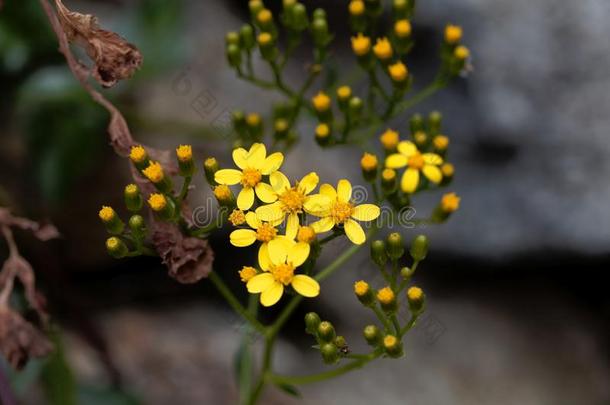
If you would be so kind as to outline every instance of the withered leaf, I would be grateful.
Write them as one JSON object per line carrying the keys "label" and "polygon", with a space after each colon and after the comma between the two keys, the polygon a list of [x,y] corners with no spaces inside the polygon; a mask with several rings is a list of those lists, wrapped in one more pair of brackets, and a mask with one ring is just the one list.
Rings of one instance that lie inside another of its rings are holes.
{"label": "withered leaf", "polygon": [[95,65],[91,67],[91,74],[103,87],[108,88],[113,86],[119,81],[131,77],[141,65],[143,59],[139,50],[116,33],[99,28],[96,16],[71,11],[64,6],[61,0],[55,0],[57,10],[60,23],[69,41],[82,46]]}
{"label": "withered leaf", "polygon": [[41,241],[47,241],[59,237],[60,235],[56,227],[50,224],[42,224],[25,218],[13,216],[6,208],[0,206],[0,223],[9,226],[14,226],[24,230],[29,231]]}
{"label": "withered leaf", "polygon": [[18,314],[7,307],[0,306],[0,350],[11,366],[18,370],[22,368],[31,357],[39,358],[48,355],[53,349],[52,343],[39,331]]}

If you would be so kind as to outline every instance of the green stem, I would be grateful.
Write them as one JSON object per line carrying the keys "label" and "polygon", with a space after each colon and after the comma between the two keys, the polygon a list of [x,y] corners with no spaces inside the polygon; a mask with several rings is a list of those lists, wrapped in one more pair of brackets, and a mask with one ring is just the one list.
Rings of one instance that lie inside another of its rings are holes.
{"label": "green stem", "polygon": [[379,320],[383,325],[387,334],[391,331],[391,326],[387,319],[386,315],[377,307],[377,304],[371,307],[371,308]]}
{"label": "green stem", "polygon": [[403,339],[402,338],[408,331],[412,329],[421,313],[422,312],[415,314],[414,313],[411,317],[409,321],[400,331],[399,338]]}
{"label": "green stem", "polygon": [[263,334],[266,334],[266,329],[251,313],[247,311],[226,285],[222,279],[218,275],[215,271],[209,273],[209,278],[219,292],[234,310],[237,313],[250,323],[257,331]]}
{"label": "green stem", "polygon": [[189,187],[191,183],[192,179],[192,176],[189,176],[185,177],[179,194],[177,198],[179,205],[177,206],[181,206],[182,203],[187,196],[188,195]]}
{"label": "green stem", "polygon": [[401,332],[401,327],[396,315],[395,314],[391,316],[391,321],[395,329],[396,334],[399,336],[401,336],[402,330]]}

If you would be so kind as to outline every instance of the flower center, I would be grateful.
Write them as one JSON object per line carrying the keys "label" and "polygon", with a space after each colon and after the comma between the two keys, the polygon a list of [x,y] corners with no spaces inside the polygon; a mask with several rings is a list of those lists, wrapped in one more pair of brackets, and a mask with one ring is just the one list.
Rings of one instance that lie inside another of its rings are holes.
{"label": "flower center", "polygon": [[289,285],[292,281],[294,277],[294,266],[290,263],[286,263],[275,266],[271,268],[271,272],[277,282],[281,283],[284,285]]}
{"label": "flower center", "polygon": [[352,204],[340,201],[336,201],[331,209],[331,216],[335,222],[335,223],[339,224],[344,222],[352,216],[353,210],[353,206]]}
{"label": "flower center", "polygon": [[408,162],[408,166],[413,169],[419,170],[423,167],[425,163],[423,158],[421,154],[417,153],[409,158]]}
{"label": "flower center", "polygon": [[257,235],[256,236],[257,240],[265,243],[269,242],[274,239],[277,233],[277,231],[274,227],[267,223],[263,223],[256,231]]}
{"label": "flower center", "polygon": [[285,212],[294,213],[299,213],[302,211],[303,205],[305,201],[305,196],[303,192],[299,190],[297,186],[296,186],[285,191],[279,198],[280,202],[282,203],[282,207]]}
{"label": "flower center", "polygon": [[242,175],[241,184],[245,187],[253,187],[257,185],[262,179],[262,175],[260,171],[256,169],[247,168],[243,170]]}

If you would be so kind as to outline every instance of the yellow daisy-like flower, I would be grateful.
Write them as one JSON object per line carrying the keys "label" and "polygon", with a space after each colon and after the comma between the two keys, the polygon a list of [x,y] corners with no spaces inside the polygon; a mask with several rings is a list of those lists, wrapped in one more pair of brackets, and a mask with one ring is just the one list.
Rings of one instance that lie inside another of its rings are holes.
{"label": "yellow daisy-like flower", "polygon": [[268,256],[269,261],[261,261],[259,255],[259,264],[264,272],[253,277],[247,282],[247,288],[249,292],[254,294],[260,293],[260,301],[263,306],[268,307],[273,305],[279,301],[283,294],[285,287],[290,286],[299,294],[306,297],[316,297],[320,291],[320,287],[317,281],[307,275],[299,274],[295,274],[295,270],[307,260],[310,250],[309,244],[305,243],[299,243],[289,240],[279,240],[269,243]]}
{"label": "yellow daisy-like flower", "polygon": [[439,155],[432,153],[421,153],[417,148],[415,144],[409,141],[403,141],[399,143],[397,148],[399,153],[393,154],[387,157],[385,164],[387,168],[396,169],[407,166],[401,180],[401,187],[404,192],[408,193],[412,193],[417,189],[420,179],[420,171],[430,181],[438,185],[442,179],[442,174],[439,166],[443,164],[443,160]]}
{"label": "yellow daisy-like flower", "polygon": [[284,158],[282,153],[277,152],[267,156],[265,145],[261,143],[254,143],[248,152],[242,148],[238,148],[233,151],[233,159],[235,163],[240,170],[232,169],[223,169],[216,172],[214,178],[217,183],[225,185],[235,185],[240,183],[243,187],[237,198],[237,205],[239,209],[244,210],[250,209],[254,203],[255,197],[255,191],[260,200],[266,203],[271,203],[277,200],[269,184],[262,182],[263,176],[270,175],[278,170],[282,164]]}
{"label": "yellow daisy-like flower", "polygon": [[282,223],[286,218],[286,236],[292,240],[296,237],[299,227],[299,214],[304,212],[311,213],[318,210],[319,207],[328,203],[328,197],[319,194],[309,195],[316,187],[319,181],[318,175],[314,172],[307,174],[292,187],[289,180],[283,173],[276,171],[270,175],[271,191],[272,195],[266,196],[269,200],[273,199],[275,202],[271,204],[262,206],[256,209],[256,214],[260,220]]}
{"label": "yellow daisy-like flower", "polygon": [[[277,226],[282,222],[280,221],[275,221],[269,222],[261,221],[255,213],[251,211],[246,214],[245,217],[246,222],[251,229],[238,229],[231,232],[230,237],[231,244],[237,247],[246,247],[252,245],[257,241],[261,242],[259,250],[259,260],[261,262],[261,255],[267,256],[268,243],[274,240],[285,238],[285,236],[278,234]],[[265,257],[262,260],[265,261]]]}
{"label": "yellow daisy-like flower", "polygon": [[320,193],[327,197],[327,203],[319,205],[319,209],[311,214],[322,218],[310,225],[317,233],[321,233],[329,231],[336,226],[342,225],[349,240],[358,245],[364,243],[366,239],[365,233],[361,226],[357,221],[374,221],[380,214],[380,208],[373,204],[364,204],[356,206],[351,202],[352,190],[352,186],[348,180],[343,179],[339,181],[336,190],[331,184],[323,184],[320,188]]}

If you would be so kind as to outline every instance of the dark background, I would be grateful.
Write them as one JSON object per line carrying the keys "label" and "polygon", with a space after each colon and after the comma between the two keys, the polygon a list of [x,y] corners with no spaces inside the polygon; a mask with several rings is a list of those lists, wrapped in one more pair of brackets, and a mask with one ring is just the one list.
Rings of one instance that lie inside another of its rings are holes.
{"label": "dark background", "polygon": [[[351,404],[589,404],[610,404],[609,335],[610,302],[606,280],[610,260],[609,163],[610,98],[610,3],[604,0],[560,2],[549,0],[421,0],[413,23],[416,46],[408,64],[420,88],[434,76],[443,26],[449,22],[464,26],[465,42],[473,52],[474,72],[410,112],[427,113],[436,108],[444,114],[444,130],[451,139],[450,159],[458,170],[451,188],[462,196],[462,207],[445,226],[403,230],[407,239],[420,232],[430,236],[432,251],[415,278],[430,298],[427,314],[406,341],[407,357],[397,361],[381,361],[341,379],[303,388],[304,403]],[[243,326],[205,281],[193,286],[178,285],[154,259],[111,260],[104,251],[105,233],[96,216],[101,204],[120,206],[122,188],[129,178],[127,162],[114,156],[106,138],[107,113],[92,102],[71,77],[36,1],[8,1],[0,13],[0,201],[21,215],[53,221],[62,232],[62,240],[42,244],[18,233],[23,252],[33,263],[54,319],[60,326],[66,361],[59,361],[75,383],[74,387],[44,361],[34,362],[12,381],[25,404],[48,403],[44,381],[78,389],[79,403],[222,404],[235,400],[231,358]],[[224,60],[224,34],[247,20],[245,1],[118,1],[106,2],[68,1],[68,8],[98,15],[103,25],[120,33],[143,50],[144,67],[133,79],[106,92],[125,113],[136,139],[167,148],[190,141],[199,157],[214,155],[229,163],[221,119],[234,107],[266,115],[275,97],[236,79]],[[350,290],[354,279],[377,277],[362,254],[328,282],[320,299],[308,301],[290,324],[276,356],[277,368],[295,374],[324,368],[302,331],[301,315],[312,308],[332,320],[354,346],[360,345],[364,313]],[[358,148],[320,150],[312,140],[314,122],[306,119],[300,128],[303,140],[287,159],[286,170],[293,177],[315,169],[326,182],[345,177],[359,181]],[[352,66],[345,2],[317,1],[306,5],[328,5],[330,27],[337,35],[333,48],[336,67]],[[244,289],[234,273],[253,253],[229,247],[226,231],[211,240],[217,254],[216,268],[237,291]],[[305,47],[288,66],[289,81],[298,84],[310,55]],[[426,214],[441,194],[418,196],[414,207]],[[207,204],[209,193],[200,178],[193,205]],[[265,403],[293,403],[282,393],[270,391]],[[214,100],[214,106],[204,111],[193,106],[199,96]],[[408,114],[391,125],[406,132]]]}

